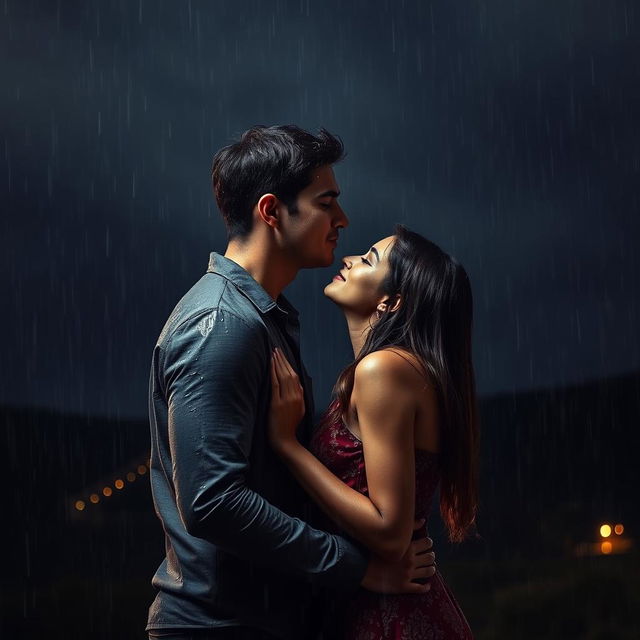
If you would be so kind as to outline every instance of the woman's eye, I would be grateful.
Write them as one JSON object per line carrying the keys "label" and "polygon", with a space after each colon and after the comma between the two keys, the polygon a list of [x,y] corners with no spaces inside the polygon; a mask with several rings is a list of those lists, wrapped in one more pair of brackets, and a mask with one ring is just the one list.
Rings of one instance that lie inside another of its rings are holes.
{"label": "woman's eye", "polygon": [[331,203],[320,203],[320,205],[323,209],[327,209],[331,207]]}
{"label": "woman's eye", "polygon": [[366,258],[362,257],[361,260],[366,264],[370,266],[371,266],[371,264]]}

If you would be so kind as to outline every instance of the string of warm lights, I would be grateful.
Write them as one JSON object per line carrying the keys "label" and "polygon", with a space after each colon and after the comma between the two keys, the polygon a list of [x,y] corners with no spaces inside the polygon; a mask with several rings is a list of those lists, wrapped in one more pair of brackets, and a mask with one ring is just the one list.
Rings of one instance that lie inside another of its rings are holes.
{"label": "string of warm lights", "polygon": [[109,483],[104,483],[101,489],[98,489],[90,493],[87,491],[85,495],[72,501],[73,509],[78,512],[83,512],[89,507],[100,503],[102,498],[109,498],[119,492],[121,492],[129,485],[133,484],[139,477],[144,476],[148,473],[149,465],[149,460],[144,461],[146,462],[136,465],[134,469],[118,475]]}

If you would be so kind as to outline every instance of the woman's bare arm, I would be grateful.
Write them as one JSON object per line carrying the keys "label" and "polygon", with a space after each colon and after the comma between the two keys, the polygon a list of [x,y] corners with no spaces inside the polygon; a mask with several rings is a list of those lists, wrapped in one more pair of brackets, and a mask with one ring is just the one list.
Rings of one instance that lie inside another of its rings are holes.
{"label": "woman's bare arm", "polygon": [[[332,520],[375,553],[387,559],[401,558],[409,546],[414,525],[415,485],[415,460],[413,428],[416,408],[415,391],[415,374],[404,359],[391,351],[380,351],[365,356],[356,369],[352,401],[357,411],[362,437],[369,497],[364,495],[346,485],[298,442],[293,431],[273,426],[271,435],[274,447],[303,487]],[[285,369],[276,369],[277,376],[285,376]]]}

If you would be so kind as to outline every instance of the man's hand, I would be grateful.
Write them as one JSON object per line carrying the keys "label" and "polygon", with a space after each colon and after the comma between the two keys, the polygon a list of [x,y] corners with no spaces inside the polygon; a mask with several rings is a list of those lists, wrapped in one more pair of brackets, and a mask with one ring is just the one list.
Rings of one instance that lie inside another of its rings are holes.
{"label": "man's hand", "polygon": [[[372,556],[361,586],[367,590],[379,593],[413,594],[424,593],[430,590],[430,583],[422,584],[420,583],[430,579],[435,573],[435,553],[431,551],[433,543],[431,539],[427,537],[414,540],[401,560],[397,562],[384,561],[376,556]],[[421,528],[422,523],[417,523],[415,529]]]}

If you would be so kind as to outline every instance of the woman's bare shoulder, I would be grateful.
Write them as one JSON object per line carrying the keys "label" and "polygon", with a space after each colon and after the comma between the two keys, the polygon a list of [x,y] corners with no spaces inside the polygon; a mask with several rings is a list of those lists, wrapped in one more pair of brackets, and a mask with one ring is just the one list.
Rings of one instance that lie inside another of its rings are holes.
{"label": "woman's bare shoulder", "polygon": [[355,371],[356,380],[367,381],[374,379],[385,379],[390,382],[405,384],[409,382],[417,382],[418,377],[425,381],[424,367],[415,355],[405,350],[394,347],[378,350],[366,355],[358,364]]}

